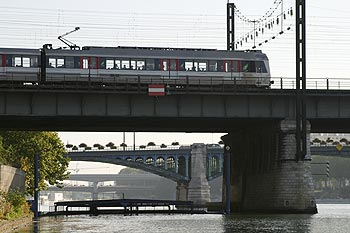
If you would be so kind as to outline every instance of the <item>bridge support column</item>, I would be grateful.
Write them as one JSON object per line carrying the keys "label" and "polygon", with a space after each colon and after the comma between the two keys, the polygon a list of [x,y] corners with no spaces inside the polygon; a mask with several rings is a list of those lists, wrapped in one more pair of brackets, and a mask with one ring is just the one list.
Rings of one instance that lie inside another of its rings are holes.
{"label": "bridge support column", "polygon": [[98,182],[93,182],[93,189],[92,196],[92,200],[98,200]]}
{"label": "bridge support column", "polygon": [[[231,146],[231,160],[230,164],[231,170],[230,185],[231,212],[240,212],[255,211],[270,213],[268,212],[285,213],[316,213],[317,211],[313,193],[314,192],[309,160],[296,162],[295,158],[296,148],[295,130],[296,132],[295,120],[286,120],[276,123],[266,124],[237,132],[233,132],[222,137],[226,145]],[[224,183],[223,188],[225,189],[225,179],[226,169],[224,169]],[[223,194],[223,200],[226,200],[226,194],[224,189]],[[308,145],[308,153],[310,156],[310,145]]]}
{"label": "bridge support column", "polygon": [[187,201],[188,187],[188,185],[181,183],[177,183],[176,190],[176,200],[181,201]]}
{"label": "bridge support column", "polygon": [[193,144],[191,154],[191,179],[188,186],[188,200],[194,202],[194,204],[205,204],[210,202],[210,186],[209,186],[206,174],[207,168],[207,159],[206,144]]}

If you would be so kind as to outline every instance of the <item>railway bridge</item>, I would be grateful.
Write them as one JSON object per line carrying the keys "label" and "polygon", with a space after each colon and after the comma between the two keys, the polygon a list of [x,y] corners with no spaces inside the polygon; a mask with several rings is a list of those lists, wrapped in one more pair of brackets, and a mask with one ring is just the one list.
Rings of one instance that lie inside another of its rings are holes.
{"label": "railway bridge", "polygon": [[[148,86],[126,83],[106,86],[74,85],[57,84],[19,85],[8,83],[0,85],[0,128],[4,130],[38,130],[83,131],[156,132],[223,132],[228,134],[222,138],[225,144],[231,148],[230,168],[232,172],[230,182],[231,209],[237,211],[290,212],[316,212],[316,206],[313,196],[313,189],[309,160],[295,162],[295,90],[281,82],[274,89],[262,89],[244,88],[217,84],[197,85],[197,84],[173,86],[166,90],[165,96],[149,96]],[[341,89],[333,90],[327,85],[326,89],[316,89],[314,85],[307,88],[307,117],[309,124],[309,132],[350,132],[350,91]],[[201,154],[202,146],[198,146],[198,154]],[[194,192],[199,196],[203,195],[199,192]],[[309,146],[308,155],[311,155]]]}

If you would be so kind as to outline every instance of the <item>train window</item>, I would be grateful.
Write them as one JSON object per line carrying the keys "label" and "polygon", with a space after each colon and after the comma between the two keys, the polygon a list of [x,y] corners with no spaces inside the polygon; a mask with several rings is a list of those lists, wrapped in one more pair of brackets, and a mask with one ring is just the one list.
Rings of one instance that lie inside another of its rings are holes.
{"label": "train window", "polygon": [[4,66],[3,65],[2,60],[2,56],[4,55],[0,54],[0,67]]}
{"label": "train window", "polygon": [[65,57],[65,63],[66,61],[65,67],[68,68],[74,68],[74,57]]}
{"label": "train window", "polygon": [[126,70],[124,69],[129,69],[130,67],[130,61],[128,60],[123,60],[121,61],[122,67],[122,69]]}
{"label": "train window", "polygon": [[33,67],[38,67],[38,57],[37,56],[33,56],[31,57],[30,58],[30,66]]}
{"label": "train window", "polygon": [[154,59],[155,69],[156,70],[161,70],[161,60],[159,59]]}
{"label": "train window", "polygon": [[198,64],[198,71],[207,71],[207,62],[205,61],[200,61]]}
{"label": "train window", "polygon": [[149,70],[155,70],[155,61],[152,59],[146,59],[146,69]]}
{"label": "train window", "polygon": [[263,61],[256,61],[255,64],[256,68],[256,72],[259,73],[267,73],[267,70],[265,65]]}
{"label": "train window", "polygon": [[133,70],[137,68],[136,65],[136,61],[135,60],[131,60],[130,62],[131,66],[130,64],[130,69],[134,69]]}
{"label": "train window", "polygon": [[168,69],[168,61],[166,60],[162,60],[162,69],[160,70],[167,71]]}
{"label": "train window", "polygon": [[114,66],[115,62],[116,61],[107,59],[106,62],[106,69],[114,69]]}
{"label": "train window", "polygon": [[217,71],[217,61],[209,61],[209,71],[213,72]]}
{"label": "train window", "polygon": [[102,69],[106,69],[106,58],[104,58],[100,57],[99,60],[99,68]]}
{"label": "train window", "polygon": [[89,69],[89,62],[88,58],[83,58],[82,61],[82,68],[85,69]]}
{"label": "train window", "polygon": [[28,57],[23,57],[22,60],[22,66],[27,68],[30,67],[30,58]]}
{"label": "train window", "polygon": [[95,57],[90,57],[89,62],[89,68],[92,69],[97,69],[97,58]]}
{"label": "train window", "polygon": [[60,68],[64,68],[65,62],[63,58],[58,58],[56,64],[58,65],[55,67]]}
{"label": "train window", "polygon": [[22,67],[22,58],[20,57],[12,57],[12,65],[16,67]]}
{"label": "train window", "polygon": [[122,65],[121,67],[121,60],[115,60],[114,67],[114,69],[121,69]]}
{"label": "train window", "polygon": [[217,71],[220,72],[224,72],[224,61],[220,60],[218,60],[217,63]]}
{"label": "train window", "polygon": [[192,71],[193,69],[193,61],[185,61],[185,70],[188,71]]}
{"label": "train window", "polygon": [[239,70],[238,63],[239,65],[238,61],[227,61],[225,64],[225,71],[228,72],[238,72]]}
{"label": "train window", "polygon": [[177,66],[176,63],[177,65],[176,59],[172,59],[171,61],[170,59],[170,70],[172,71],[176,71],[177,70]]}
{"label": "train window", "polygon": [[80,57],[74,57],[74,67],[80,69],[81,67],[81,61]]}
{"label": "train window", "polygon": [[137,63],[137,70],[144,70],[145,68],[145,61],[143,60],[138,60]]}
{"label": "train window", "polygon": [[230,65],[231,72],[239,72],[239,61],[231,61],[231,67]]}
{"label": "train window", "polygon": [[49,58],[49,63],[48,67],[51,68],[56,68],[56,59],[54,58]]}
{"label": "train window", "polygon": [[182,71],[186,71],[185,64],[185,60],[179,60],[179,70]]}
{"label": "train window", "polygon": [[255,73],[256,72],[255,63],[254,61],[241,61],[242,69],[241,68],[242,72],[251,72]]}

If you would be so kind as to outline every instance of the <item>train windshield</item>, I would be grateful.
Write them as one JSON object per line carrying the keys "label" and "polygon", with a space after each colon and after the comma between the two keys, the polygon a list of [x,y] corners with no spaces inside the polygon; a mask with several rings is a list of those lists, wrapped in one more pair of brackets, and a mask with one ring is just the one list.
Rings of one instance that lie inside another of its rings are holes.
{"label": "train windshield", "polygon": [[242,61],[241,64],[241,68],[242,72],[260,73],[267,73],[267,70],[265,65],[263,61]]}

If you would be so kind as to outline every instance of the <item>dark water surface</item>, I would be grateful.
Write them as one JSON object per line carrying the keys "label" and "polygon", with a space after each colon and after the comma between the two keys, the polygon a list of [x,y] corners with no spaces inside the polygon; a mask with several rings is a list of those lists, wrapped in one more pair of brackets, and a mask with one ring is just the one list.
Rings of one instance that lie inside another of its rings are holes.
{"label": "dark water surface", "polygon": [[144,232],[161,233],[168,232],[185,233],[187,232],[192,233],[213,232],[217,233],[224,232],[265,233],[269,232],[298,233],[308,232],[313,233],[350,233],[350,204],[320,204],[318,207],[319,213],[315,215],[234,215],[230,216],[216,215],[147,215],[131,216],[107,215],[94,217],[86,216],[52,217],[41,218],[37,224],[28,227],[17,232],[20,233],[43,232],[71,233],[110,232],[124,232],[137,233]]}

